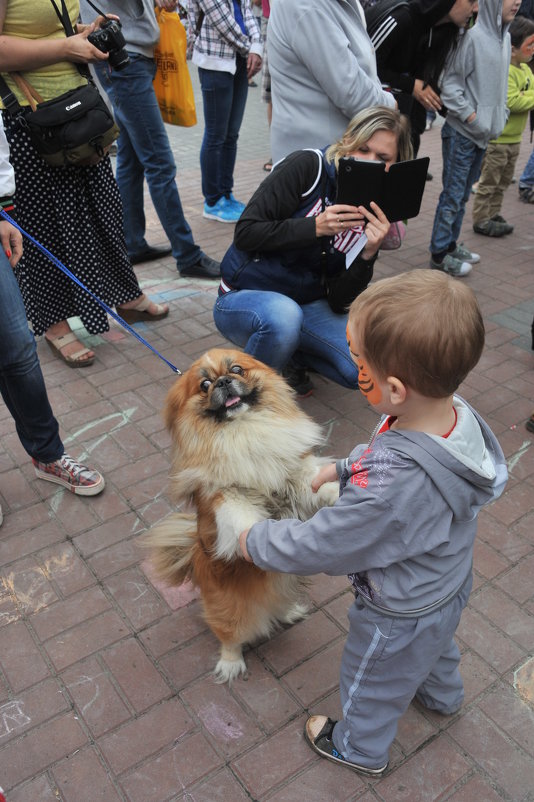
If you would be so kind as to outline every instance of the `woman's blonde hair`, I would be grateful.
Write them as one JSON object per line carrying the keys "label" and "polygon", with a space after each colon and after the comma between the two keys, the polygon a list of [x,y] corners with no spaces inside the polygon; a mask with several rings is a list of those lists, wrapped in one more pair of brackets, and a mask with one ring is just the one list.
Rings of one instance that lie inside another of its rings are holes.
{"label": "woman's blonde hair", "polygon": [[398,145],[398,154],[397,161],[405,161],[413,158],[413,149],[411,141],[409,119],[396,110],[383,106],[374,106],[361,111],[353,117],[341,139],[331,145],[326,152],[326,159],[330,162],[334,162],[337,170],[339,163],[339,159],[352,153],[367,143],[372,136],[378,131],[383,130],[391,131],[395,134]]}

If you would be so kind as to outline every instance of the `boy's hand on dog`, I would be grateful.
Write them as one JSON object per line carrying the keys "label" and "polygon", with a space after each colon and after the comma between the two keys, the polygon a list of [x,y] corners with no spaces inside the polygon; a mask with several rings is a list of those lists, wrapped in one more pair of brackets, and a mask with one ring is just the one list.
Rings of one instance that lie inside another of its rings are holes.
{"label": "boy's hand on dog", "polygon": [[338,480],[335,462],[322,467],[312,481],[311,486],[313,492],[316,494],[322,485],[328,482],[334,482]]}
{"label": "boy's hand on dog", "polygon": [[239,544],[241,549],[242,555],[245,560],[249,562],[253,562],[249,554],[246,546],[246,542],[248,534],[250,530],[248,529],[242,532],[239,536]]}

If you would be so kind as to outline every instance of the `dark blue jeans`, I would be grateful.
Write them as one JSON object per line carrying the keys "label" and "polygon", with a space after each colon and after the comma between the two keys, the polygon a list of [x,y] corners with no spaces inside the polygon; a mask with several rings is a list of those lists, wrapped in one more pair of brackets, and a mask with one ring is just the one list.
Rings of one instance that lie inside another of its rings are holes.
{"label": "dark blue jeans", "polygon": [[344,387],[357,390],[358,370],[350,356],[346,338],[347,315],[334,314],[324,298],[301,306],[289,297],[276,292],[249,290],[242,290],[227,293],[218,297],[214,307],[214,320],[219,331],[229,340],[244,348],[245,352],[280,371],[293,357],[296,366],[312,369]]}
{"label": "dark blue jeans", "polygon": [[202,192],[207,203],[212,206],[223,196],[228,196],[233,190],[233,176],[237,150],[237,142],[245,108],[248,91],[247,58],[236,55],[236,74],[199,68],[199,75],[203,98],[205,129],[200,154],[200,161],[202,181]]}
{"label": "dark blue jeans", "polygon": [[524,170],[519,180],[519,187],[532,188],[534,187],[534,149],[533,149],[528,160]]}
{"label": "dark blue jeans", "polygon": [[64,454],[64,448],[58,433],[58,424],[52,412],[37,354],[34,337],[29,328],[20,291],[12,269],[2,249],[0,247],[0,340],[2,344],[0,350],[0,391],[6,406],[14,419],[18,436],[28,455],[46,463],[54,462]]}
{"label": "dark blue jeans", "polygon": [[444,254],[458,241],[465,212],[465,207],[470,195],[472,186],[480,176],[481,165],[485,150],[458,132],[445,122],[441,131],[443,160],[442,179],[443,188],[440,195],[435,215],[431,239],[430,250],[433,255]]}
{"label": "dark blue jeans", "polygon": [[176,165],[152,84],[156,69],[155,60],[130,52],[130,64],[122,71],[110,70],[107,65],[95,67],[98,77],[109,97],[121,132],[118,142],[116,177],[122,199],[124,218],[124,230],[127,248],[130,256],[146,249],[143,195],[145,176],[155,210],[172,247],[172,252],[179,268],[188,267],[198,261],[202,254],[200,249],[194,242],[192,232],[185,218],[176,182]]}

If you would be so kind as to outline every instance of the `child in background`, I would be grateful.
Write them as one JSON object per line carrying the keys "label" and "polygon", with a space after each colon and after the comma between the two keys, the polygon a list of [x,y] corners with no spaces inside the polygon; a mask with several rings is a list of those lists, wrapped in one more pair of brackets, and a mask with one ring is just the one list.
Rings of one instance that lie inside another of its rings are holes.
{"label": "child in background", "polygon": [[441,132],[443,163],[442,181],[443,185],[435,215],[430,246],[431,255],[430,266],[458,277],[466,276],[480,259],[479,255],[471,252],[458,243],[466,205],[473,184],[478,180],[483,156],[488,142],[501,134],[507,120],[506,98],[507,94],[507,79],[511,54],[511,46],[508,29],[519,8],[520,0],[481,0],[476,24],[465,33],[459,46],[446,66],[441,81],[441,100],[449,111]]}
{"label": "child in background", "polygon": [[356,595],[349,612],[350,627],[340,669],[341,719],[335,722],[323,715],[312,715],[305,725],[305,739],[319,755],[370,776],[379,776],[387,769],[389,752],[399,720],[414,697],[427,708],[449,716],[460,708],[464,695],[459,668],[460,654],[453,638],[471,589],[473,550],[479,509],[501,495],[508,476],[502,450],[487,424],[454,392],[479,360],[484,344],[484,325],[473,291],[443,274],[421,269],[375,282],[352,302],[347,329],[350,353],[359,370],[359,387],[375,410],[383,415],[368,445],[357,446],[346,460],[325,466],[311,484],[315,492],[325,482],[340,478],[341,494],[334,507],[322,509],[309,521],[288,520],[260,522],[239,537],[243,556],[262,569],[306,575],[323,572],[332,575],[348,574]]}
{"label": "child in background", "polygon": [[508,78],[508,88],[507,105],[510,111],[510,116],[502,133],[497,139],[490,142],[483,161],[482,172],[473,206],[473,229],[477,233],[493,237],[500,237],[513,232],[513,226],[507,223],[500,214],[504,192],[511,183],[515,167],[519,154],[522,135],[526,125],[530,110],[534,108],[534,76],[528,64],[534,56],[534,21],[523,17],[516,17],[510,25],[511,49],[511,63]]}

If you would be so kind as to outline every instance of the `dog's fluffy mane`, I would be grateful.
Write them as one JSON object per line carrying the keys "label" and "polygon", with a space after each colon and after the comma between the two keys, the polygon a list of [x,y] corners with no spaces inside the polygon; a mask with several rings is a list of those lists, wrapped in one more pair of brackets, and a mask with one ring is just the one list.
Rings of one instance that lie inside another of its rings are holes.
{"label": "dog's fluffy mane", "polygon": [[[220,489],[234,486],[267,495],[286,492],[288,479],[300,464],[303,457],[321,442],[321,428],[300,410],[292,391],[278,374],[266,367],[260,372],[251,367],[248,371],[250,379],[258,384],[258,401],[232,419],[219,421],[205,412],[195,395],[191,395],[190,383],[179,380],[169,394],[165,420],[173,438],[173,460],[171,478],[171,492],[176,501],[184,500],[194,492],[214,493]],[[245,355],[235,352],[235,361],[246,364]]]}

